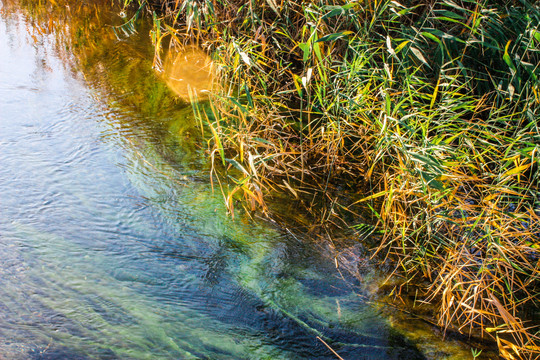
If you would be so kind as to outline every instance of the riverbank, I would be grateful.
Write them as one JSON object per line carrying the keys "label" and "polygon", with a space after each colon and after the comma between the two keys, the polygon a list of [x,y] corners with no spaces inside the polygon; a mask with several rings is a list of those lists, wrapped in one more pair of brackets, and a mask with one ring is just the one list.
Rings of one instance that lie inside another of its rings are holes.
{"label": "riverbank", "polygon": [[[439,327],[452,327],[463,334],[479,332],[496,340],[502,357],[536,357],[539,347],[533,320],[538,317],[538,249],[540,245],[539,144],[540,7],[526,1],[412,1],[408,2],[262,1],[207,1],[148,1],[155,13],[151,36],[157,49],[155,67],[160,68],[159,54],[161,50],[195,43],[212,55],[217,79],[207,102],[193,106],[198,119],[209,131],[209,154],[230,214],[241,205],[248,211],[268,211],[266,199],[280,193],[298,199],[297,204],[312,215],[308,222],[326,227],[353,228],[360,241],[378,235],[373,253],[396,262],[404,284],[423,284],[416,295],[417,300],[434,303]],[[404,286],[396,286],[393,293],[398,297]]]}

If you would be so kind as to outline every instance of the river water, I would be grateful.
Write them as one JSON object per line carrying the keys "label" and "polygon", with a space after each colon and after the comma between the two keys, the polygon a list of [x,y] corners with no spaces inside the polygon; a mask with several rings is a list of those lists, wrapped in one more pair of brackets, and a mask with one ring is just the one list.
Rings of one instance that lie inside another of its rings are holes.
{"label": "river water", "polygon": [[425,356],[381,314],[380,310],[365,301],[360,289],[343,280],[333,264],[307,242],[282,232],[267,223],[228,218],[220,192],[211,190],[205,148],[197,139],[199,133],[188,106],[177,103],[151,68],[151,46],[142,33],[120,36],[103,24],[87,21],[93,15],[111,19],[114,14],[98,2],[79,21],[45,17],[40,20],[11,1],[2,1],[0,24],[0,359],[337,359],[323,341],[345,359],[421,359]]}

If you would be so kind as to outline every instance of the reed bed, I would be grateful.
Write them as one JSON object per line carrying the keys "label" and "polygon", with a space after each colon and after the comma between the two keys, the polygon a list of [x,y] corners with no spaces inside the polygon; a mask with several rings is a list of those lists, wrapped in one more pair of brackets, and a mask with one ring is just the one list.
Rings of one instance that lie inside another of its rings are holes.
{"label": "reed bed", "polygon": [[196,44],[212,55],[217,80],[207,102],[194,103],[193,109],[206,132],[213,168],[231,215],[240,204],[248,210],[269,211],[265,200],[279,193],[296,198],[300,206],[314,214],[315,223],[355,228],[359,234],[381,234],[373,254],[395,260],[407,283],[422,287],[418,300],[436,304],[438,325],[467,333],[481,333],[496,340],[502,357],[509,359],[536,358],[540,353],[538,334],[539,283],[540,209],[539,174],[540,154],[540,5],[524,0],[489,1],[449,0],[350,1],[328,0],[294,1],[283,0],[155,0],[141,3],[154,11],[153,41],[156,46],[156,68],[160,67],[160,53],[168,48]]}

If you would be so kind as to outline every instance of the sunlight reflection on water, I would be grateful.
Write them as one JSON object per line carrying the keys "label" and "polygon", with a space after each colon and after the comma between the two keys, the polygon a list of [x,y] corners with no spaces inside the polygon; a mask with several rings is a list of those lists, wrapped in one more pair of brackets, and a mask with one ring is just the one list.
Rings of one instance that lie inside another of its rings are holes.
{"label": "sunlight reflection on water", "polygon": [[214,77],[214,66],[210,58],[204,51],[193,45],[188,45],[181,50],[171,51],[168,55],[165,64],[165,75],[166,83],[175,94],[185,101],[189,101],[194,94],[199,99],[205,98],[211,90]]}

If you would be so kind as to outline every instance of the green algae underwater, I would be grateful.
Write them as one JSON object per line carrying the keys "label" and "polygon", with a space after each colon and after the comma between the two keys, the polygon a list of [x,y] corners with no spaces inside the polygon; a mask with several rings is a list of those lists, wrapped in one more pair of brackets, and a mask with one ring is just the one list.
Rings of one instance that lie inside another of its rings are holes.
{"label": "green algae underwater", "polygon": [[364,300],[362,285],[343,281],[332,263],[307,241],[285,233],[268,223],[227,216],[221,195],[213,191],[207,174],[209,167],[191,107],[177,101],[151,67],[152,49],[142,34],[113,31],[111,24],[121,25],[123,21],[107,2],[72,3],[57,10],[32,2],[1,1],[1,50],[0,179],[0,268],[2,289],[0,300],[0,356],[16,359],[169,359],[330,359],[336,357],[319,339],[323,340],[345,359],[462,358],[471,352],[457,343],[436,341],[428,336],[413,343],[390,325],[377,306]]}

